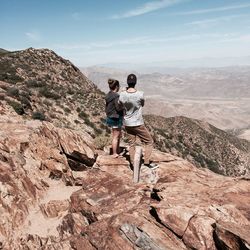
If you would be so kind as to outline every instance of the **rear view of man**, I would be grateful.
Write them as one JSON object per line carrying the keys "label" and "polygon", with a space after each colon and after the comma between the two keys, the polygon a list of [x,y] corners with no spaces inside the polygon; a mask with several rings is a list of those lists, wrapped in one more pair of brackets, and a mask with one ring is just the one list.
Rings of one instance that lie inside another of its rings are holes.
{"label": "rear view of man", "polygon": [[137,137],[145,144],[144,165],[152,169],[159,167],[155,164],[150,162],[150,157],[152,152],[153,146],[153,140],[150,134],[144,124],[142,113],[142,108],[144,105],[144,93],[135,89],[135,87],[137,80],[136,76],[134,74],[130,74],[127,78],[127,83],[128,85],[127,90],[120,93],[119,102],[123,104],[125,109],[124,123],[125,127],[127,133],[129,138],[130,148],[129,150],[131,163],[133,164],[135,152],[135,145]]}

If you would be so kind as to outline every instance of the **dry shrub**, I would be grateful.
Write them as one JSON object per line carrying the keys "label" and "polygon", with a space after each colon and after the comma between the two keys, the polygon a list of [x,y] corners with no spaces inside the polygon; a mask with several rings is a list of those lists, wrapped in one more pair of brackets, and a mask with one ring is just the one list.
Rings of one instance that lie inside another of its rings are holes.
{"label": "dry shrub", "polygon": [[95,136],[94,143],[95,147],[98,149],[103,149],[103,148],[111,143],[111,141],[110,137],[106,136],[102,134],[103,135],[100,135],[96,137]]}

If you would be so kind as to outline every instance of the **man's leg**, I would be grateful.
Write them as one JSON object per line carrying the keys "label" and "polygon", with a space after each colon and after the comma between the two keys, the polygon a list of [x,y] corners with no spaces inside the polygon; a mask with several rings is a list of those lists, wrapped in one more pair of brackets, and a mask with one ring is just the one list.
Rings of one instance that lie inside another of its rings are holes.
{"label": "man's leg", "polygon": [[130,148],[129,149],[130,161],[133,166],[134,164],[135,148],[136,139],[136,135],[134,127],[125,127],[127,133],[128,141],[129,139],[129,144]]}
{"label": "man's leg", "polygon": [[152,137],[147,129],[144,125],[142,125],[136,128],[138,129],[136,130],[137,134],[136,134],[145,145],[144,163],[145,164],[147,165],[150,164],[150,157],[152,153],[153,147],[153,141]]}

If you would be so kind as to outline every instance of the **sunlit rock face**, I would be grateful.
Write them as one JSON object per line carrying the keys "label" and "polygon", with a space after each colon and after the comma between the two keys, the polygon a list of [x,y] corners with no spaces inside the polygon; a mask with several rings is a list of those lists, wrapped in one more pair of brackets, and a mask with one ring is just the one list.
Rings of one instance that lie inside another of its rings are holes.
{"label": "sunlit rock face", "polygon": [[8,110],[4,110],[5,114],[1,116],[0,141],[0,191],[1,213],[0,234],[1,248],[7,249],[141,249],[249,249],[250,216],[249,212],[250,196],[250,183],[247,177],[234,178],[221,176],[205,169],[198,169],[190,163],[172,155],[158,151],[153,151],[152,160],[159,163],[159,169],[153,170],[143,167],[140,172],[140,182],[135,185],[127,154],[122,158],[114,159],[103,152],[97,155],[91,137],[86,133],[63,128],[58,128],[48,122],[32,121],[25,121],[14,115],[7,120]]}

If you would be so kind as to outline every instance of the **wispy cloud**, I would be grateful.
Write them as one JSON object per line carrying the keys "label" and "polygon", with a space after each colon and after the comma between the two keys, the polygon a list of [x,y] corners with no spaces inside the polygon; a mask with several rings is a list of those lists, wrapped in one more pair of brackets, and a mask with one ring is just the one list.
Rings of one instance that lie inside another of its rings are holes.
{"label": "wispy cloud", "polygon": [[133,10],[131,10],[122,14],[112,16],[111,18],[114,19],[120,19],[133,17],[143,15],[147,13],[151,12],[164,8],[180,3],[187,1],[188,0],[157,0],[159,1],[154,1],[148,2],[141,6]]}
{"label": "wispy cloud", "polygon": [[233,10],[239,9],[248,8],[250,7],[250,3],[245,3],[247,4],[230,5],[219,7],[213,8],[201,9],[189,11],[186,11],[174,13],[176,15],[185,15],[202,14],[214,12],[220,12],[224,11]]}
{"label": "wispy cloud", "polygon": [[33,41],[37,41],[41,40],[41,34],[37,31],[32,31],[30,32],[26,32],[25,34],[28,39]]}
{"label": "wispy cloud", "polygon": [[227,33],[223,34],[219,33],[206,33],[204,34],[193,34],[178,36],[158,37],[160,38],[148,37],[139,37],[131,39],[126,39],[114,41],[102,41],[93,43],[89,43],[85,44],[86,43],[78,44],[67,44],[69,45],[61,44],[55,45],[52,47],[56,49],[71,50],[79,50],[79,49],[87,51],[103,49],[113,48],[118,47],[135,46],[145,46],[149,45],[169,43],[174,42],[197,41],[201,39],[232,39],[236,37],[236,34],[232,33]]}
{"label": "wispy cloud", "polygon": [[194,21],[187,23],[185,24],[188,25],[197,26],[203,28],[209,27],[217,24],[223,22],[228,22],[236,18],[242,17],[246,15],[227,15],[229,16],[224,16],[210,19],[206,19]]}
{"label": "wispy cloud", "polygon": [[147,37],[136,37],[138,38],[120,40],[114,41],[108,41],[94,42],[86,44],[87,43],[77,44],[68,44],[70,45],[60,44],[53,46],[60,49],[70,50],[81,49],[87,50],[96,49],[102,49],[109,48],[114,46],[125,45],[133,45],[145,43],[149,38]]}
{"label": "wispy cloud", "polygon": [[246,35],[242,35],[231,37],[226,38],[221,40],[220,42],[244,42],[249,43],[250,41],[250,34],[244,34]]}

